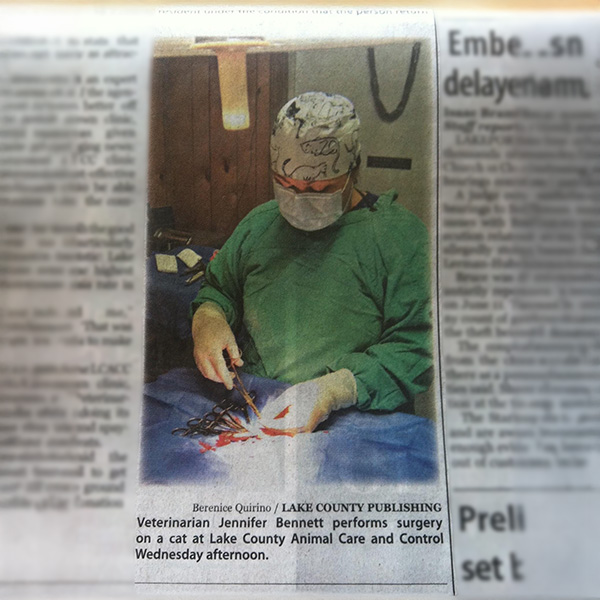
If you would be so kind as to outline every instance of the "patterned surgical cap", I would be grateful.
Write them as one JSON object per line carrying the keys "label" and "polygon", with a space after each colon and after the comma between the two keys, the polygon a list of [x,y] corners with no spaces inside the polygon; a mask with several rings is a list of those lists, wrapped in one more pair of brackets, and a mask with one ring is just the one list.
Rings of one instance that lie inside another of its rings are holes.
{"label": "patterned surgical cap", "polygon": [[348,172],[356,165],[360,150],[358,138],[360,122],[352,103],[345,96],[316,92],[306,92],[287,102],[278,113],[272,132],[270,146],[272,171],[280,175],[301,181],[318,181],[336,178]]}

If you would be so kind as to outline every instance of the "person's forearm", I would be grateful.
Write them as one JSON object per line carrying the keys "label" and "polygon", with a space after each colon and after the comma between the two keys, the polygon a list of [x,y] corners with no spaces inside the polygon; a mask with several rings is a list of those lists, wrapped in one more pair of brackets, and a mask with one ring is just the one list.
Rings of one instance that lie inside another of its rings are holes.
{"label": "person's forearm", "polygon": [[209,318],[221,318],[227,323],[226,315],[220,306],[213,302],[207,301],[200,305],[194,314],[192,322],[192,336],[194,340],[196,340],[201,329],[203,320]]}
{"label": "person's forearm", "polygon": [[227,321],[224,311],[216,303],[206,302],[201,305],[194,314],[192,325],[192,334],[194,345],[194,357],[197,367],[205,377],[213,381],[224,383],[228,390],[233,388],[233,382],[223,355],[224,350],[234,365],[239,367],[243,365],[234,335]]}

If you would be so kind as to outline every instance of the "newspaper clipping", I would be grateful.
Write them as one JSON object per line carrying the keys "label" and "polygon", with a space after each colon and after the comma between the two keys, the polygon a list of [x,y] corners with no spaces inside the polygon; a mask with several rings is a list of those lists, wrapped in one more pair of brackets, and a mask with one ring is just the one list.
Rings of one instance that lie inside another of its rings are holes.
{"label": "newspaper clipping", "polygon": [[600,447],[600,18],[594,13],[465,13],[393,8],[22,8],[0,9],[0,587],[6,596],[193,594],[329,595],[595,596],[600,585],[597,502]]}

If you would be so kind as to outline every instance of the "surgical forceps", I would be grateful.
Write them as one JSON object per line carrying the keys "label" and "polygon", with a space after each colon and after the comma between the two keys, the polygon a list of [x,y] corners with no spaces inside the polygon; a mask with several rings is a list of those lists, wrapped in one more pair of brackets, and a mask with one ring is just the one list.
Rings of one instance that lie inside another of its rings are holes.
{"label": "surgical forceps", "polygon": [[249,420],[247,406],[249,406],[259,419],[260,413],[255,404],[256,394],[252,391],[248,393],[234,366],[229,358],[229,367],[232,371],[233,387],[242,397],[246,404],[242,404],[230,399],[225,399],[220,402],[202,417],[195,417],[187,421],[186,427],[173,429],[172,434],[184,437],[194,437],[200,435],[216,435],[227,432],[243,432],[248,431],[237,417],[231,414],[231,411],[241,411],[247,424]]}
{"label": "surgical forceps", "polygon": [[201,435],[216,435],[226,432],[242,432],[247,430],[238,419],[238,418],[231,414],[231,410],[241,410],[247,423],[248,421],[248,415],[246,407],[232,400],[225,399],[218,403],[207,413],[202,417],[195,417],[188,420],[185,427],[173,429],[172,434],[184,437],[195,437]]}

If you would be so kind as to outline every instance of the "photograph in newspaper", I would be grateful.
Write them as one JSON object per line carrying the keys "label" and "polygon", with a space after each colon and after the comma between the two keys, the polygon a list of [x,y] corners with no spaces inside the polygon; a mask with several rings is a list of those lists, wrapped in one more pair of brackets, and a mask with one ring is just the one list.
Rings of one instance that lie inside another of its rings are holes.
{"label": "photograph in newspaper", "polygon": [[[352,46],[325,40],[267,52],[257,38],[229,42],[196,37],[192,52],[162,39],[157,43],[153,70],[148,231],[145,388],[141,447],[137,558],[139,583],[158,584],[397,585],[408,591],[448,591],[451,587],[445,477],[435,359],[436,338],[432,294],[435,198],[435,73],[432,32],[421,25],[392,44],[388,40],[358,41]],[[332,571],[332,562],[353,564],[352,571]]]}

